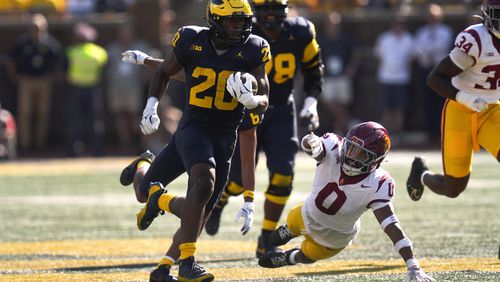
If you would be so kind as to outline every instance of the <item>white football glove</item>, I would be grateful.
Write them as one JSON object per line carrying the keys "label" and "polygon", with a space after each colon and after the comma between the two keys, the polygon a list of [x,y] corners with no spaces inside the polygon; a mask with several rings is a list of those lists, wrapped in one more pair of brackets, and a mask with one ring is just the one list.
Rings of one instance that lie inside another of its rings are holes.
{"label": "white football glove", "polygon": [[299,115],[299,122],[301,126],[306,127],[309,131],[313,131],[319,127],[319,119],[317,111],[317,99],[313,97],[310,96],[305,98],[303,107]]}
{"label": "white football glove", "polygon": [[415,266],[410,268],[409,267],[406,278],[406,282],[415,281],[421,281],[426,282],[435,281],[435,279],[425,273],[422,269],[417,266]]}
{"label": "white football glove", "polygon": [[466,92],[460,91],[456,93],[456,101],[465,106],[473,111],[478,112],[480,112],[488,108],[488,104],[486,100],[473,94],[468,93]]}
{"label": "white football glove", "polygon": [[244,223],[242,228],[241,229],[242,234],[245,235],[251,228],[253,224],[254,207],[254,203],[253,202],[249,202],[245,201],[242,207],[237,214],[235,219],[237,222],[240,218],[244,217]]}
{"label": "white football glove", "polygon": [[142,117],[140,125],[141,131],[144,135],[148,135],[153,133],[157,131],[159,127],[160,122],[160,118],[157,114],[158,100],[156,97],[149,97],[147,101],[146,107],[144,108]]}
{"label": "white football glove", "polygon": [[[314,158],[318,157],[322,152],[323,150],[323,145],[320,137],[314,134],[315,133],[311,133],[304,136],[301,142],[301,147],[303,151],[310,155]],[[310,148],[305,147],[304,144],[306,143],[308,144]]]}
{"label": "white football glove", "polygon": [[245,83],[242,83],[241,76],[242,76],[241,72],[237,72],[231,74],[228,78],[226,84],[226,88],[233,98],[242,104],[248,109],[253,109],[257,107],[260,100],[254,96],[253,92],[252,79],[247,76]]}
{"label": "white football glove", "polygon": [[147,58],[152,57],[147,54],[141,51],[137,50],[127,50],[121,54],[122,56],[122,61],[124,62],[141,65],[144,65],[144,60]]}

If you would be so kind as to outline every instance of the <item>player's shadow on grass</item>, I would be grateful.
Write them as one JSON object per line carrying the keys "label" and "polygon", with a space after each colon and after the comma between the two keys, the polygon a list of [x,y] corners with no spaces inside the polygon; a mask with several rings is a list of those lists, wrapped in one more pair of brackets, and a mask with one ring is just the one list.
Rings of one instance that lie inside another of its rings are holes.
{"label": "player's shadow on grass", "polygon": [[316,272],[310,273],[312,272],[304,273],[295,273],[296,276],[309,276],[312,274],[320,276],[325,275],[332,275],[351,274],[360,273],[358,274],[367,273],[371,273],[384,271],[399,268],[401,268],[401,266],[385,266],[365,264],[366,265],[354,265],[349,269],[335,270]]}
{"label": "player's shadow on grass", "polygon": [[[108,270],[115,270],[117,269],[130,270],[146,268],[151,268],[155,267],[158,263],[133,263],[129,264],[114,265],[100,266],[87,266],[66,268],[62,268],[52,269],[52,271],[59,272],[98,272]],[[204,263],[221,263],[238,262],[250,260],[256,260],[253,258],[235,258],[231,259],[209,260],[201,260],[197,262]]]}

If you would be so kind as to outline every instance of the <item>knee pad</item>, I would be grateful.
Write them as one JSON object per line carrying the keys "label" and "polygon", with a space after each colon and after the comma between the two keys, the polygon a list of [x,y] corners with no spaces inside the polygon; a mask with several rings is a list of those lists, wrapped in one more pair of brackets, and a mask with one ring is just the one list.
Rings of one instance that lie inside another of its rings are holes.
{"label": "knee pad", "polygon": [[265,194],[266,199],[271,202],[276,204],[285,205],[291,193],[292,189],[292,185],[293,175],[285,175],[277,173],[272,173],[270,180],[270,184]]}
{"label": "knee pad", "polygon": [[225,190],[226,193],[232,196],[237,196],[243,193],[244,189],[242,186],[237,183],[233,181],[229,180]]}
{"label": "knee pad", "polygon": [[304,240],[301,245],[301,249],[304,255],[309,259],[313,261],[323,260],[329,258],[330,258],[336,255],[341,251],[344,249],[331,249],[320,245],[313,240],[310,236],[306,235]]}

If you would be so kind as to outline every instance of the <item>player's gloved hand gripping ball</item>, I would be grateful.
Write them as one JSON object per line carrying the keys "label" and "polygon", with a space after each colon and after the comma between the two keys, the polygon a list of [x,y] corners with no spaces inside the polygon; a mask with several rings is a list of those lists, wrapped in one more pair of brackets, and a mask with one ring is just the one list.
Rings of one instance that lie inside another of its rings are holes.
{"label": "player's gloved hand gripping ball", "polygon": [[232,97],[242,104],[248,109],[255,109],[263,99],[268,99],[264,96],[256,96],[258,88],[257,80],[252,74],[248,73],[237,72],[230,75],[227,80],[226,87],[227,91],[231,94]]}

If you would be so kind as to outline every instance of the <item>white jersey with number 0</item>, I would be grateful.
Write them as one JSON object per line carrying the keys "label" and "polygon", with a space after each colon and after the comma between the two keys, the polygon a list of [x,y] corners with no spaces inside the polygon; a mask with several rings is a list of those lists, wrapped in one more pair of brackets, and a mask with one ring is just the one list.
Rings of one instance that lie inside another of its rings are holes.
{"label": "white jersey with number 0", "polygon": [[307,233],[318,243],[329,248],[342,248],[349,245],[360,229],[360,216],[368,209],[375,210],[390,204],[394,194],[394,182],[390,175],[380,167],[367,175],[348,177],[341,171],[340,154],[342,143],[342,138],[332,133],[328,133],[321,138],[326,154],[324,158],[317,166],[312,189],[305,202],[302,209],[302,215]]}

